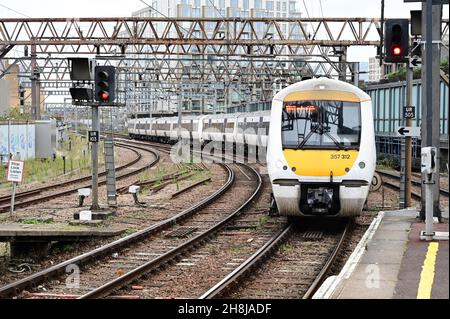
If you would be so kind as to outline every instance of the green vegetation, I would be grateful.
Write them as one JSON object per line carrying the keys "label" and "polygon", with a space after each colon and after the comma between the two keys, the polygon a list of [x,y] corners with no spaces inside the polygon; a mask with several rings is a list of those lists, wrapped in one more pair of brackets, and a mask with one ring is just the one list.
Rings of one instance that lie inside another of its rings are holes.
{"label": "green vegetation", "polygon": [[211,244],[209,248],[208,248],[210,256],[211,255],[216,255],[218,253],[217,248],[216,246],[212,245]]}
{"label": "green vegetation", "polygon": [[391,170],[395,169],[396,165],[396,164],[392,158],[388,156],[386,157],[381,158],[383,159],[378,159],[376,167],[378,169],[387,170]]}
{"label": "green vegetation", "polygon": [[286,244],[284,244],[280,246],[280,252],[283,253],[288,253],[293,250],[294,247],[292,245]]}
{"label": "green vegetation", "polygon": [[[160,178],[163,176],[168,174],[169,173],[165,167],[161,167],[157,166],[153,168],[149,168],[143,171],[139,176],[139,180],[142,181],[155,178]],[[162,180],[159,180],[159,184],[161,181]]]}
{"label": "green vegetation", "polygon": [[[406,67],[400,67],[397,72],[393,72],[387,75],[388,77],[389,82],[404,81],[406,80],[406,71],[407,71]],[[449,60],[447,57],[445,60],[441,61],[440,67],[443,72],[448,75],[449,73]],[[421,77],[421,67],[416,67],[418,68],[413,68],[413,78],[416,79],[420,79]]]}
{"label": "green vegetation", "polygon": [[449,74],[449,59],[448,56],[445,60],[441,61],[441,63],[440,67],[443,72],[448,76]]}
{"label": "green vegetation", "polygon": [[258,221],[256,226],[254,228],[253,226],[253,231],[256,231],[262,229],[267,222],[269,221],[269,216],[265,215],[265,216],[260,217]]}
{"label": "green vegetation", "polygon": [[124,232],[123,235],[124,237],[127,236],[131,235],[136,232],[136,230],[131,228],[127,228]]}
{"label": "green vegetation", "polygon": [[212,173],[209,171],[203,170],[205,171],[198,171],[189,179],[195,182],[198,181],[208,178],[212,178]]}
{"label": "green vegetation", "polygon": [[31,219],[25,219],[20,221],[21,224],[35,225],[40,224],[50,224],[54,222],[51,220],[44,220],[33,218],[29,218]]}
{"label": "green vegetation", "polygon": [[244,246],[242,245],[235,245],[231,247],[231,252],[235,253],[236,254],[241,252],[244,248]]}
{"label": "green vegetation", "polygon": [[63,243],[59,242],[52,247],[52,253],[56,255],[56,254],[63,253],[67,253],[71,252],[75,250],[75,246],[72,244],[67,243]]}
{"label": "green vegetation", "polygon": [[[45,182],[59,176],[64,174],[64,161],[63,156],[65,156],[65,172],[71,176],[76,175],[78,176],[90,174],[90,163],[91,165],[89,149],[86,139],[81,139],[80,137],[73,134],[68,141],[64,142],[60,149],[57,151],[56,158],[38,159],[30,159],[25,161],[25,165],[24,178],[23,183],[40,182]],[[6,183],[6,173],[7,167],[0,166],[0,182],[7,187],[10,183]],[[104,156],[100,155],[99,160],[100,166],[104,161]],[[103,147],[102,141],[99,146],[101,150]]]}
{"label": "green vegetation", "polygon": [[20,111],[18,107],[12,107],[7,115],[1,116],[0,117],[0,121],[14,120],[17,121],[28,121],[32,120],[31,115],[29,114],[24,114],[20,113]]}

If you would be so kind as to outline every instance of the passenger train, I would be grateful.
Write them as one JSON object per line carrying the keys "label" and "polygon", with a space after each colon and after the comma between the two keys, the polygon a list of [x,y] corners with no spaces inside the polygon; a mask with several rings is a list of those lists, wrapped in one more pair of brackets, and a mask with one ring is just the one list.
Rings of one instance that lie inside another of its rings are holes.
{"label": "passenger train", "polygon": [[[376,157],[371,97],[358,88],[347,83],[326,78],[320,78],[303,81],[289,86],[278,93],[273,99],[271,111],[214,115],[188,116],[183,117],[181,125],[181,138],[202,144],[210,142],[232,143],[235,148],[243,146],[261,148],[267,153],[267,167],[273,191],[273,206],[277,208],[280,214],[292,217],[321,216],[349,217],[360,215],[366,200],[375,169]],[[130,137],[172,143],[178,141],[178,117],[134,119],[128,121]]]}

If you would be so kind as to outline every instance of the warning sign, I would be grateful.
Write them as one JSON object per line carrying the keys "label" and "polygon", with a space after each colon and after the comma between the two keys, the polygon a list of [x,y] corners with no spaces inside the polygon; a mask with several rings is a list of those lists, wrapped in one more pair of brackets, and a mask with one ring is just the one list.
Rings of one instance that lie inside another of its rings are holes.
{"label": "warning sign", "polygon": [[24,163],[23,161],[14,160],[10,160],[8,165],[7,180],[12,182],[16,182],[18,183],[22,182],[23,175]]}

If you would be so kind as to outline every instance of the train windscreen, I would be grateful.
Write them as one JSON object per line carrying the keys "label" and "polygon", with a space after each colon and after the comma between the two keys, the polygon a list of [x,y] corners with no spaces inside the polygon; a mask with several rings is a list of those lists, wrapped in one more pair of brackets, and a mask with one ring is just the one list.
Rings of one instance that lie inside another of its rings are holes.
{"label": "train windscreen", "polygon": [[283,106],[282,125],[282,136],[283,148],[296,149],[356,149],[360,146],[361,123],[360,103],[341,101],[317,100],[311,100],[307,101],[301,101],[285,102]]}

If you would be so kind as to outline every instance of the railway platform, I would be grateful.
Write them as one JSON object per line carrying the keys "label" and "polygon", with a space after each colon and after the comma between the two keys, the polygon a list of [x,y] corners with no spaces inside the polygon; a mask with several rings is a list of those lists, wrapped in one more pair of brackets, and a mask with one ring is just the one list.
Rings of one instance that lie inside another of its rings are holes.
{"label": "railway platform", "polygon": [[0,224],[0,242],[10,242],[11,258],[24,258],[30,256],[34,258],[41,258],[47,255],[51,242],[70,242],[85,241],[121,235],[127,229],[116,227],[92,227],[81,224],[73,226],[62,225],[42,224],[31,225],[16,223],[9,224]]}
{"label": "railway platform", "polygon": [[[381,212],[374,221],[366,234],[338,276],[330,277],[318,292],[314,298],[351,299],[440,299],[449,298],[449,241],[443,241],[424,242],[420,240],[420,231],[424,230],[425,224],[417,218],[418,212],[414,210],[393,211]],[[434,231],[449,231],[448,223],[434,224]]]}

